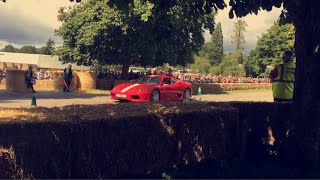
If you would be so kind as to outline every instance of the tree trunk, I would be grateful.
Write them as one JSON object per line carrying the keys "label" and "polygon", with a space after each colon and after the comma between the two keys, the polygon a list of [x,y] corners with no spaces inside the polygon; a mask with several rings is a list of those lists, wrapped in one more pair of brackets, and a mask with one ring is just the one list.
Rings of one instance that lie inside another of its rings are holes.
{"label": "tree trunk", "polygon": [[317,46],[319,49],[319,37],[320,33],[319,28],[315,28],[320,23],[318,23],[316,6],[317,0],[311,1],[301,1],[299,12],[294,19],[294,23],[296,30],[295,50],[297,62],[296,73],[294,100],[294,109],[297,114],[296,129],[296,136],[298,148],[296,156],[298,161],[298,165],[305,168],[312,167],[319,167],[320,119],[320,59],[319,52],[317,52]]}
{"label": "tree trunk", "polygon": [[125,80],[128,79],[128,74],[129,68],[132,62],[132,58],[126,58],[126,60],[125,58],[123,62],[122,71],[121,78]]}

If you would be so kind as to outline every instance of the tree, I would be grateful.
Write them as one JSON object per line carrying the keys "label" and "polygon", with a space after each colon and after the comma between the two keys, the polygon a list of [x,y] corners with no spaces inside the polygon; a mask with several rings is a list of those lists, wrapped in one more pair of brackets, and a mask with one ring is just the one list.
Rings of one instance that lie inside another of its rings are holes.
{"label": "tree", "polygon": [[218,23],[213,33],[211,38],[212,46],[212,53],[211,51],[212,56],[210,57],[209,58],[211,65],[217,65],[222,62],[223,56],[224,56],[223,41],[223,37],[221,23]]}
{"label": "tree", "polygon": [[235,76],[245,76],[245,71],[243,65],[239,64],[239,63],[237,60],[238,55],[237,52],[233,52],[226,55],[224,57],[221,63],[216,67],[211,69],[211,72],[214,74],[221,74],[226,76],[230,75]]}
{"label": "tree", "polygon": [[46,43],[46,45],[40,48],[39,48],[37,52],[40,54],[51,55],[54,53],[54,49],[55,43],[52,39],[49,39]]}
{"label": "tree", "polygon": [[246,31],[246,27],[247,25],[245,21],[243,20],[238,20],[238,21],[234,23],[233,35],[231,36],[233,45],[235,46],[235,51],[238,53],[240,53],[240,55],[241,56],[237,57],[238,62],[242,64],[243,62],[243,51],[245,47],[245,41],[244,34]]}
{"label": "tree", "polygon": [[260,37],[258,39],[256,47],[251,51],[247,61],[245,62],[245,66],[247,71],[247,75],[252,76],[268,76],[270,72],[270,68],[282,61],[282,55],[285,50],[293,50],[294,46],[294,27],[292,24],[288,24],[280,26],[275,22],[270,29]]}
{"label": "tree", "polygon": [[0,51],[5,52],[16,52],[17,51],[15,47],[9,44],[10,45],[7,45]]}
{"label": "tree", "polygon": [[196,55],[194,64],[189,65],[189,67],[188,68],[192,70],[194,72],[198,72],[202,74],[209,74],[211,65],[210,64],[210,60],[205,57],[201,56],[197,56]]}
{"label": "tree", "polygon": [[231,0],[230,4],[232,7],[229,14],[230,18],[233,18],[235,13],[238,17],[242,17],[250,13],[255,13],[256,15],[262,6],[262,9],[270,11],[273,6],[278,7],[283,6],[284,9],[280,17],[280,23],[292,23],[295,27],[295,42],[296,68],[295,75],[294,110],[297,119],[296,132],[298,151],[296,155],[300,162],[296,164],[303,166],[310,166],[314,167],[319,165],[320,131],[320,126],[319,122],[320,116],[319,104],[320,100],[320,93],[319,89],[320,79],[320,60],[320,49],[319,51],[320,43],[320,26],[319,22],[320,16],[318,9],[320,5],[318,0],[290,0],[268,1],[252,1],[250,0],[240,1]]}
{"label": "tree", "polygon": [[20,53],[37,54],[37,48],[34,46],[22,46],[19,50]]}
{"label": "tree", "polygon": [[97,1],[89,0],[67,10],[61,8],[58,19],[63,23],[61,27],[56,30],[56,34],[62,37],[64,42],[62,47],[57,49],[57,53],[65,62],[74,62],[85,65],[91,65],[96,63],[107,64],[123,64],[122,72],[124,77],[127,75],[130,64],[157,66],[166,63],[173,65],[179,64],[183,65],[193,62],[193,54],[199,51],[201,46],[204,42],[203,31],[202,26],[213,31],[214,18],[213,14],[198,17],[190,16],[193,4],[181,1],[177,1],[173,6],[163,8],[161,4],[155,4],[150,1],[144,1],[135,0],[129,3],[130,9],[124,10],[117,6],[112,6],[108,0]]}

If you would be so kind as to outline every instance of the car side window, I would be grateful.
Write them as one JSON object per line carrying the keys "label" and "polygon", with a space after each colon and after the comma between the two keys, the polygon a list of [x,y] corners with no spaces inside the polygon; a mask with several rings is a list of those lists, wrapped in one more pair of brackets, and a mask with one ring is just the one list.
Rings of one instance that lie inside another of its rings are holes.
{"label": "car side window", "polygon": [[170,84],[175,84],[176,82],[176,80],[172,78],[170,80]]}
{"label": "car side window", "polygon": [[170,83],[170,78],[164,78],[163,83],[163,85],[169,85]]}

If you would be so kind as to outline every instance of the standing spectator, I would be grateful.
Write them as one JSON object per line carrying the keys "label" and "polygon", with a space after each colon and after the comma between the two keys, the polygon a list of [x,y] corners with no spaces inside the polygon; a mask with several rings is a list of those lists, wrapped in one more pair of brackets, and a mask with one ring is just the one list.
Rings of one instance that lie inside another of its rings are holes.
{"label": "standing spectator", "polygon": [[3,78],[4,80],[4,74],[2,69],[0,69],[0,85],[2,80]]}
{"label": "standing spectator", "polygon": [[4,74],[2,69],[0,69],[0,84],[1,84],[3,77],[4,79]]}
{"label": "standing spectator", "polygon": [[293,61],[293,52],[291,51],[285,51],[282,58],[283,62],[283,63],[278,65],[271,71],[270,75],[273,80],[272,90],[273,90],[274,101],[277,102],[291,102],[293,98],[294,85],[295,77],[295,70],[296,66],[295,65],[292,61]]}
{"label": "standing spectator", "polygon": [[69,68],[65,68],[64,71],[64,81],[65,83],[64,92],[70,92],[70,85],[73,77],[72,66],[69,62],[68,67]]}
{"label": "standing spectator", "polygon": [[33,87],[33,86],[36,82],[36,77],[34,76],[36,76],[33,70],[33,66],[29,66],[29,67],[25,74],[25,80],[27,84],[27,87],[32,89],[32,92],[35,93],[36,93],[36,92]]}
{"label": "standing spectator", "polygon": [[170,68],[169,68],[167,76],[173,77],[173,70]]}

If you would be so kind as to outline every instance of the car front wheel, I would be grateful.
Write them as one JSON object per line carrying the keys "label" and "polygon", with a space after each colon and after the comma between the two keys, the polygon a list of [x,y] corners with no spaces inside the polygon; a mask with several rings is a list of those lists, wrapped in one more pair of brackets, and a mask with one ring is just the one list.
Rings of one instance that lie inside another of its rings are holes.
{"label": "car front wheel", "polygon": [[151,93],[150,100],[152,102],[158,102],[160,99],[160,95],[159,91],[155,90]]}
{"label": "car front wheel", "polygon": [[183,94],[183,99],[186,100],[190,99],[191,97],[191,93],[189,89],[185,89],[184,93]]}

